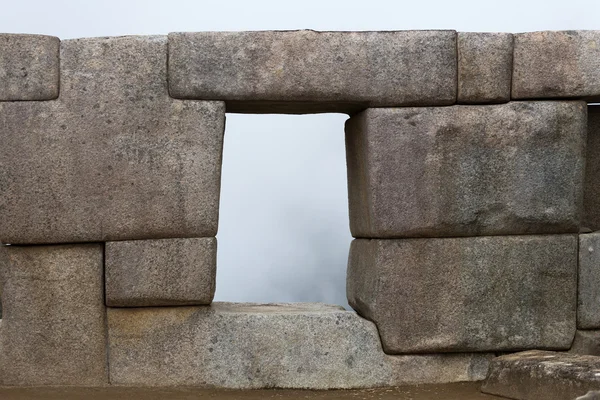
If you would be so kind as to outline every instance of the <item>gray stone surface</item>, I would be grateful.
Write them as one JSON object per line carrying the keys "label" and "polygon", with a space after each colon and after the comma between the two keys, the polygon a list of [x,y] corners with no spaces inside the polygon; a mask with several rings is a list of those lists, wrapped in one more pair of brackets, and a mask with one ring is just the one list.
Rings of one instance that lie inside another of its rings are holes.
{"label": "gray stone surface", "polygon": [[6,247],[10,265],[0,270],[0,284],[2,288],[3,318],[0,324],[0,385],[38,386],[53,385],[95,386],[107,384],[107,358],[106,315],[103,300],[103,246],[99,244],[78,245]]}
{"label": "gray stone surface", "polygon": [[0,101],[35,100],[48,100],[57,98],[59,94],[59,55],[60,41],[57,37],[41,35],[15,34],[0,34]]}
{"label": "gray stone surface", "polygon": [[600,330],[577,330],[573,343],[571,347],[570,352],[577,354],[587,355],[600,356]]}
{"label": "gray stone surface", "polygon": [[413,108],[368,109],[348,120],[346,126],[346,137],[351,233],[355,237],[397,238],[402,237],[431,237],[578,232],[581,215],[586,129],[586,105],[583,101],[561,102],[516,102],[499,105]]}
{"label": "gray stone surface", "polygon": [[519,400],[569,400],[585,394],[589,391],[600,389],[600,357],[575,355],[567,353],[560,353],[545,351],[528,351],[499,357],[492,360],[489,373],[481,388],[482,392]]}
{"label": "gray stone surface", "polygon": [[0,122],[3,127],[3,144],[0,149],[0,186],[4,189],[0,201],[0,242],[25,244],[214,236],[217,230],[221,159],[224,124],[224,104],[219,102],[180,101],[169,98],[167,84],[167,37],[119,37],[111,38],[64,40],[61,49],[61,92],[58,101],[0,103]]}
{"label": "gray stone surface", "polygon": [[114,307],[126,307],[180,305],[206,305],[211,303],[215,292],[217,238],[183,238],[177,239],[143,240],[107,242],[105,246],[105,263],[106,305]]}
{"label": "gray stone surface", "polygon": [[577,325],[579,329],[600,329],[600,231],[595,233],[583,234],[579,235],[579,262],[578,285],[578,321]]}
{"label": "gray stone surface", "polygon": [[347,282],[348,303],[360,314],[377,325],[385,352],[390,354],[484,351],[513,351],[537,348],[569,350],[576,330],[577,256],[577,235],[554,235],[524,236],[384,240],[376,239],[356,239],[351,244]]}
{"label": "gray stone surface", "polygon": [[169,34],[169,78],[170,92],[173,97],[185,99],[225,100],[229,112],[289,113],[340,112],[352,113],[369,106],[431,105],[447,105],[456,102],[456,31],[330,32],[302,31],[222,32],[174,33]]}
{"label": "gray stone surface", "polygon": [[516,34],[514,44],[514,65],[512,85],[512,99],[553,98],[583,98],[589,101],[595,101],[600,100],[600,70],[597,65],[600,57],[600,31],[546,31]]}
{"label": "gray stone surface", "polygon": [[110,371],[111,384],[120,385],[147,386],[202,386],[245,389],[258,388],[298,388],[321,389],[374,387],[396,385],[403,383],[442,382],[480,380],[486,375],[490,354],[462,354],[407,356],[388,356],[383,353],[376,328],[372,323],[340,307],[306,303],[280,305],[276,304],[261,305],[257,304],[214,303],[210,307],[108,308]]}
{"label": "gray stone surface", "polygon": [[586,165],[584,187],[584,199],[582,227],[587,230],[588,229],[594,231],[600,230],[600,132],[600,106],[588,106],[588,124],[586,154]]}
{"label": "gray stone surface", "polygon": [[511,92],[512,63],[513,55],[513,35],[509,33],[491,33],[459,32],[457,37],[458,59],[458,102],[467,104],[484,103],[500,103],[509,101]]}

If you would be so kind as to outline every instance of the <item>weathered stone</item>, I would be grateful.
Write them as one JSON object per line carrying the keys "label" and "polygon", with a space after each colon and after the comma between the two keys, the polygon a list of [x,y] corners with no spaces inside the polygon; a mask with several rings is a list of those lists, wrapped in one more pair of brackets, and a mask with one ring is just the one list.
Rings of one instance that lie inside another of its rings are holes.
{"label": "weathered stone", "polygon": [[484,351],[512,351],[536,348],[569,350],[576,328],[577,259],[577,235],[537,236],[476,237],[466,238],[382,240],[374,239],[357,239],[352,242],[348,266],[347,291],[349,304],[360,314],[377,325],[385,351],[389,354]]}
{"label": "weathered stone", "polygon": [[458,55],[458,102],[467,104],[484,103],[500,103],[509,101],[511,92],[512,63],[513,55],[513,35],[508,33],[476,33],[472,32],[466,33],[460,32],[457,37]]}
{"label": "weathered stone", "polygon": [[600,106],[588,106],[588,124],[586,154],[586,163],[583,200],[584,198],[582,228],[594,231],[600,230],[600,134]]}
{"label": "weathered stone", "polygon": [[215,293],[217,238],[185,238],[178,239],[144,240],[107,242],[105,248],[106,300],[107,306],[124,307],[179,305],[205,305],[211,303]]}
{"label": "weathered stone", "polygon": [[0,117],[3,144],[0,148],[0,186],[3,190],[0,200],[0,240],[6,243],[48,243],[214,236],[217,230],[221,156],[224,126],[224,104],[220,102],[179,101],[169,98],[167,84],[167,37],[121,37],[113,38],[66,40],[61,43],[61,92],[58,101],[0,103]]}
{"label": "weathered stone", "polygon": [[578,232],[581,214],[586,128],[586,103],[580,102],[517,102],[498,105],[419,108],[368,109],[347,121],[346,139],[351,232],[354,237],[396,238]]}
{"label": "weathered stone", "polygon": [[330,32],[304,31],[173,33],[169,34],[169,86],[172,97],[186,99],[225,100],[229,112],[266,113],[355,112],[366,107],[413,105],[447,105],[456,102],[456,31]]}
{"label": "weathered stone", "polygon": [[519,400],[563,400],[572,399],[585,394],[590,390],[600,390],[600,357],[575,355],[567,353],[559,353],[547,351],[528,351],[499,357],[492,360],[489,373],[481,388],[482,392]]}
{"label": "weathered stone", "polygon": [[589,391],[586,395],[579,397],[578,396],[576,400],[600,400],[600,391]]}
{"label": "weathered stone", "polygon": [[600,31],[547,31],[516,34],[514,38],[514,66],[512,84],[512,99],[569,98],[581,98],[591,101],[600,100],[600,70],[597,63],[600,58]]}
{"label": "weathered stone", "polygon": [[59,55],[60,41],[57,37],[41,35],[15,34],[0,34],[0,101],[35,100],[49,100],[57,98],[59,94]]}
{"label": "weathered stone", "polygon": [[577,330],[573,343],[571,347],[570,352],[577,354],[588,355],[600,356],[600,330]]}
{"label": "weathered stone", "polygon": [[579,235],[579,262],[578,285],[578,320],[577,325],[579,329],[600,329],[600,232],[584,234]]}
{"label": "weathered stone", "polygon": [[1,271],[0,282],[2,289],[3,317],[0,327],[0,385],[19,385],[26,386],[57,385],[96,386],[108,383],[107,369],[105,308],[103,302],[103,246],[99,244],[80,245],[7,247],[10,265]]}
{"label": "weathered stone", "polygon": [[303,388],[318,389],[371,387],[395,385],[402,383],[443,382],[483,379],[490,356],[486,354],[462,354],[407,356],[387,356],[382,351],[376,327],[370,322],[340,307],[306,303],[281,305],[275,304],[260,305],[253,304],[214,303],[207,307],[179,307],[108,309],[110,369],[111,383],[118,385],[151,386],[208,386],[226,388]]}

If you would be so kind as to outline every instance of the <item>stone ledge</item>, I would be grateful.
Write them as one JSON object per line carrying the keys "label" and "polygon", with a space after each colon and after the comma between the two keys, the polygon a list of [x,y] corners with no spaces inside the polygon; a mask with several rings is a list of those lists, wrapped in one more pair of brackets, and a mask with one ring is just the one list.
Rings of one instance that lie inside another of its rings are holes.
{"label": "stone ledge", "polygon": [[288,304],[253,304],[215,303],[207,307],[172,307],[125,309],[108,308],[110,382],[116,385],[141,386],[192,386],[242,389],[275,388],[331,389],[380,387],[412,383],[436,383],[481,380],[485,375],[490,354],[467,354],[400,356],[384,355],[375,325],[340,307],[306,303]]}

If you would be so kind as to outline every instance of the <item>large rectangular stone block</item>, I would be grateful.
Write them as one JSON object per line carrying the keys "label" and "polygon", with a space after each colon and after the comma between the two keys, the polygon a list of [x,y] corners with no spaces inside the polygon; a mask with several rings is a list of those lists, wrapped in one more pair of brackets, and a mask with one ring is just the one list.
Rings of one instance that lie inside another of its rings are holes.
{"label": "large rectangular stone block", "polygon": [[447,105],[456,102],[456,31],[331,32],[302,31],[170,33],[169,38],[169,82],[171,95],[178,99],[226,100],[229,112],[289,113],[340,112],[352,113],[367,107],[414,105]]}
{"label": "large rectangular stone block", "polygon": [[490,354],[462,354],[402,356],[389,356],[383,353],[376,327],[370,322],[340,307],[306,303],[296,304],[251,304],[213,303],[210,307],[108,308],[110,371],[111,384],[138,386],[201,386],[244,389],[259,388],[293,388],[322,389],[394,386],[404,383],[436,383],[484,379],[487,370]]}
{"label": "large rectangular stone block", "polygon": [[[547,351],[529,351],[520,353],[506,355],[493,359],[489,373],[481,388],[482,392],[517,400],[568,400],[585,395],[589,390],[600,390],[600,357],[590,356],[583,356],[566,353],[558,353]],[[596,397],[589,397],[590,400]]]}
{"label": "large rectangular stone block", "polygon": [[516,102],[499,105],[413,108],[368,109],[346,121],[346,136],[351,233],[355,237],[395,238],[404,237],[429,237],[578,232],[581,214],[586,132],[586,104],[580,101],[550,102]]}
{"label": "large rectangular stone block", "polygon": [[62,41],[61,53],[61,92],[58,101],[0,103],[0,115],[2,143],[0,150],[0,186],[3,190],[0,200],[0,241],[7,243],[51,243],[214,236],[217,229],[221,160],[224,125],[224,104],[219,102],[180,101],[169,98],[167,86],[167,37],[121,37]]}
{"label": "large rectangular stone block", "polygon": [[3,265],[0,275],[3,309],[2,321],[0,325],[0,385],[38,386],[43,385],[55,385],[96,386],[108,383],[107,366],[106,316],[103,297],[103,246],[99,244],[80,245],[5,247],[10,265]]}
{"label": "large rectangular stone block", "polygon": [[52,100],[59,96],[59,55],[60,41],[57,37],[42,35],[14,34],[0,34],[0,101]]}
{"label": "large rectangular stone block", "polygon": [[593,233],[579,235],[579,262],[578,285],[578,329],[600,329],[600,231]]}
{"label": "large rectangular stone block", "polygon": [[393,240],[357,239],[352,242],[348,266],[347,291],[349,304],[360,314],[377,324],[385,352],[390,354],[482,351],[512,351],[537,348],[546,349],[569,349],[576,330],[577,258],[577,235],[538,236],[523,236]]}
{"label": "large rectangular stone block", "polygon": [[583,213],[582,228],[594,231],[600,230],[600,106],[588,106],[587,140],[586,151],[586,162],[583,203]]}
{"label": "large rectangular stone block", "polygon": [[511,85],[513,53],[513,35],[508,33],[491,33],[459,32],[457,37],[458,45],[458,102],[467,104],[484,103],[500,103],[510,101]]}
{"label": "large rectangular stone block", "polygon": [[516,34],[514,44],[514,66],[512,84],[512,99],[581,98],[591,101],[596,101],[600,99],[600,70],[597,65],[600,57],[600,31],[545,31]]}
{"label": "large rectangular stone block", "polygon": [[175,305],[205,305],[211,303],[215,293],[217,238],[181,238],[179,239],[144,240],[107,242],[105,246],[106,305],[114,307],[139,307]]}

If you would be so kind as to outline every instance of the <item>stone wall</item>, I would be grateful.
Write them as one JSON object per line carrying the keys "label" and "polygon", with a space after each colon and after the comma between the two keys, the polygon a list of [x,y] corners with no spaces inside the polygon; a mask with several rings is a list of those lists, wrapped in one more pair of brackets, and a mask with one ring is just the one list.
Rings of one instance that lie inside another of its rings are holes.
{"label": "stone wall", "polygon": [[[581,352],[597,351],[600,338],[600,235],[600,159],[600,109],[586,103],[600,100],[600,31],[508,34],[438,31],[344,32],[286,31],[173,33],[167,36],[102,38],[67,40],[37,35],[0,34],[0,242],[0,289],[4,314],[0,326],[0,385],[63,385],[204,386],[234,388],[352,388],[483,379],[493,353],[535,349],[570,350]],[[212,302],[215,290],[218,213],[225,112],[280,113],[343,112],[349,114],[346,131],[350,225],[353,237],[348,264],[347,295],[354,312],[320,304],[237,304]]]}

